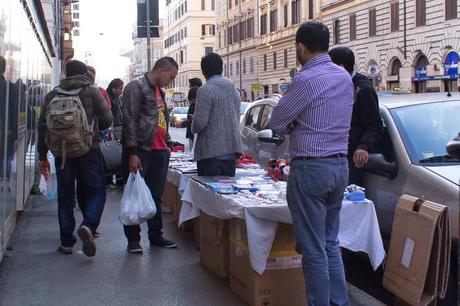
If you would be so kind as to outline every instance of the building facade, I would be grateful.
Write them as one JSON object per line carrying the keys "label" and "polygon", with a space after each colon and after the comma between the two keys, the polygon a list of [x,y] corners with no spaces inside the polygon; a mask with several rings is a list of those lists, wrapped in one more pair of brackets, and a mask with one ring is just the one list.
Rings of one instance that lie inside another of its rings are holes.
{"label": "building facade", "polygon": [[[131,55],[131,66],[132,64],[131,73],[132,73],[131,77],[134,78],[141,76],[148,71],[147,46],[147,39],[137,37],[137,26],[133,33],[133,41],[134,47],[133,51]],[[155,37],[151,38],[151,59],[152,63],[151,67],[153,67],[156,61],[164,55],[164,23],[163,19],[160,19],[159,30],[159,37]]]}
{"label": "building facade", "polygon": [[257,35],[258,21],[257,0],[242,1],[228,0],[219,0],[217,4],[216,20],[217,30],[216,52],[222,56],[224,63],[224,75],[232,80],[239,91],[242,100],[251,101],[255,99],[259,94],[259,70],[257,49],[258,41]]}
{"label": "building facade", "polygon": [[168,90],[168,96],[173,97],[176,102],[185,100],[188,93],[189,86],[188,79],[196,77],[203,79],[201,69],[201,59],[204,55],[214,51],[216,39],[216,28],[215,24],[216,20],[216,0],[167,0],[164,30],[164,55],[169,56],[175,59],[179,65],[179,72],[175,81]]}
{"label": "building facade", "polygon": [[224,58],[224,74],[232,79],[238,89],[242,88],[241,93],[242,99],[253,100],[263,95],[271,93],[282,93],[286,90],[291,78],[298,68],[295,47],[295,35],[299,25],[305,21],[319,18],[320,0],[219,0],[217,7],[217,50]]}
{"label": "building facade", "polygon": [[356,69],[360,72],[366,74],[373,83],[376,90],[397,90],[415,92],[458,91],[458,67],[460,47],[460,24],[457,0],[421,0],[405,1],[391,0],[351,1],[329,0],[321,3],[322,20],[331,31],[331,46],[348,46],[354,51],[356,58]]}

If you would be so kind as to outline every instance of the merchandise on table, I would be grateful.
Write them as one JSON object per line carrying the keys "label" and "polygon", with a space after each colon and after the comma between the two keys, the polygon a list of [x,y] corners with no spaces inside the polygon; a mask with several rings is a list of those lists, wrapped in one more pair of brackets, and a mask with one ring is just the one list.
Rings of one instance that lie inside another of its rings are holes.
{"label": "merchandise on table", "polygon": [[347,187],[344,194],[345,194],[345,199],[346,199],[353,202],[361,202],[365,201],[365,189],[359,186],[353,184]]}

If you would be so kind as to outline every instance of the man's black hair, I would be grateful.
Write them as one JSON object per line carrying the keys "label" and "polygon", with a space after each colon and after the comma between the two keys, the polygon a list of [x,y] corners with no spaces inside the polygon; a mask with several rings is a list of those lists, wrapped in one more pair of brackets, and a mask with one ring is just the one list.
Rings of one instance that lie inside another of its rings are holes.
{"label": "man's black hair", "polygon": [[197,95],[197,92],[199,88],[198,86],[193,86],[195,87],[191,87],[188,93],[188,101],[190,101],[194,99],[196,99]]}
{"label": "man's black hair", "polygon": [[189,86],[190,88],[195,87],[201,87],[202,85],[202,80],[199,78],[192,78],[190,79],[189,80]]}
{"label": "man's black hair", "polygon": [[78,75],[85,75],[87,72],[87,67],[83,62],[76,60],[71,60],[67,62],[65,68],[67,78],[68,77],[70,77]]}
{"label": "man's black hair", "polygon": [[202,58],[201,63],[201,68],[204,75],[208,78],[209,78],[215,75],[221,75],[223,72],[223,62],[221,56],[216,53],[210,53],[208,54]]}
{"label": "man's black hair", "polygon": [[354,54],[352,50],[346,47],[337,47],[329,51],[329,54],[333,63],[337,65],[341,65],[351,74],[353,73],[355,62],[355,58]]}
{"label": "man's black hair", "polygon": [[301,43],[312,53],[316,52],[321,51],[327,52],[329,47],[329,42],[330,36],[328,28],[324,24],[317,22],[311,21],[305,23],[301,25],[296,34],[296,43]]}
{"label": "man's black hair", "polygon": [[0,73],[3,74],[5,73],[6,69],[6,61],[4,57],[2,56],[0,56]]}
{"label": "man's black hair", "polygon": [[161,69],[168,70],[172,69],[174,68],[179,69],[179,67],[176,61],[171,57],[162,57],[156,61],[152,71],[156,71]]}

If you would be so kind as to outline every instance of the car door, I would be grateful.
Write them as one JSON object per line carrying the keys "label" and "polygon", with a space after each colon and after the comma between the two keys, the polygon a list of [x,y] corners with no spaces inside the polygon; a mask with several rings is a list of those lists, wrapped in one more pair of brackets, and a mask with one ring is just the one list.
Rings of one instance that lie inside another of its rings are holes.
{"label": "car door", "polygon": [[398,172],[395,178],[389,178],[383,175],[374,173],[367,171],[364,178],[364,186],[366,189],[366,196],[374,202],[381,232],[384,239],[390,238],[394,216],[395,207],[399,198],[403,191],[407,179],[408,173],[411,163],[403,142],[400,136],[397,128],[389,111],[385,107],[381,107],[381,113],[384,129],[384,133],[377,143],[375,149],[370,153],[380,153],[384,155],[386,161],[396,163],[398,167]]}
{"label": "car door", "polygon": [[264,105],[262,104],[257,104],[248,109],[243,120],[241,129],[242,145],[243,153],[248,154],[257,160],[258,155],[258,151],[256,147],[257,142],[258,142],[257,138],[260,127],[259,122],[262,109]]}

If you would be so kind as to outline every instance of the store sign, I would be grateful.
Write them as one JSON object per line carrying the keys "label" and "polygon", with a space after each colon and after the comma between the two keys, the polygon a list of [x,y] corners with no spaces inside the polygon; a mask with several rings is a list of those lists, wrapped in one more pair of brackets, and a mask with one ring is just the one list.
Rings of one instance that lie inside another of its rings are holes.
{"label": "store sign", "polygon": [[458,74],[458,67],[460,59],[459,56],[456,52],[452,51],[446,57],[444,65],[445,75],[452,76],[454,76]]}
{"label": "store sign", "polygon": [[183,93],[179,92],[177,92],[173,94],[173,102],[182,102],[183,100]]}
{"label": "store sign", "polygon": [[257,91],[261,89],[262,85],[261,87],[261,84],[257,83],[253,83],[252,85],[251,83],[251,90]]}
{"label": "store sign", "polygon": [[427,77],[427,70],[426,66],[419,66],[415,67],[415,77],[418,78],[422,78]]}

